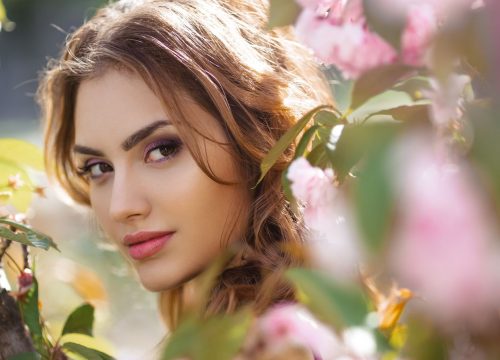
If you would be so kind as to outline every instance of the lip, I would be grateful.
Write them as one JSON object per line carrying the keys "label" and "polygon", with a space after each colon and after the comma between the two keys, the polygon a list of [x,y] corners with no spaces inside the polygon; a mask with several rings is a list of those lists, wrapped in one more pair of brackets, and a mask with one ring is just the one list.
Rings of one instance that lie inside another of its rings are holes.
{"label": "lip", "polygon": [[129,255],[136,260],[141,260],[152,256],[160,251],[172,236],[176,232],[170,231],[139,231],[139,232],[128,234],[123,238],[123,243],[128,249]]}

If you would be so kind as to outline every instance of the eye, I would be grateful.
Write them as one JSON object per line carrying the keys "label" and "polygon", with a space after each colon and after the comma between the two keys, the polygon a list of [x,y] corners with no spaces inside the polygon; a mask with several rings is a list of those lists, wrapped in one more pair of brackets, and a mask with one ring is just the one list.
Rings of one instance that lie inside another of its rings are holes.
{"label": "eye", "polygon": [[107,172],[114,171],[111,165],[107,163],[103,162],[88,162],[82,167],[78,168],[78,174],[83,177],[86,177],[93,180],[96,180],[100,178]]}
{"label": "eye", "polygon": [[148,163],[152,163],[161,162],[166,160],[176,155],[180,150],[183,144],[177,139],[171,139],[169,140],[163,140],[151,144],[146,148],[145,153],[146,153],[144,162]]}

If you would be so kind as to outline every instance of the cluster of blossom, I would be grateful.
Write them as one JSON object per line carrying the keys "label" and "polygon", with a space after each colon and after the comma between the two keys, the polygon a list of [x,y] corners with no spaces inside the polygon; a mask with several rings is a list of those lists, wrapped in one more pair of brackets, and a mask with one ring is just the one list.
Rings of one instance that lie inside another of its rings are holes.
{"label": "cluster of blossom", "polygon": [[246,343],[243,356],[237,359],[242,360],[247,358],[256,359],[309,359],[332,360],[376,360],[376,341],[370,328],[360,326],[345,328],[339,336],[334,331],[317,320],[306,308],[301,305],[289,303],[277,305],[266,312],[255,324]]}
{"label": "cluster of blossom", "polygon": [[396,193],[398,197],[398,220],[394,231],[389,263],[399,280],[419,294],[423,300],[420,304],[436,321],[447,326],[468,326],[474,328],[485,328],[494,317],[500,298],[500,248],[496,240],[499,234],[494,217],[488,205],[487,195],[481,191],[477,177],[467,163],[449,156],[445,148],[440,146],[429,146],[430,133],[406,136],[394,147],[392,164]]}
{"label": "cluster of blossom", "polygon": [[[428,144],[431,134],[427,133],[403,138],[393,149],[391,174],[393,178],[397,204],[398,218],[389,240],[391,245],[382,262],[398,283],[410,288],[418,297],[421,309],[437,322],[446,327],[461,326],[465,324],[474,328],[485,328],[500,301],[500,290],[497,285],[500,281],[500,248],[495,242],[498,233],[483,194],[477,189],[472,173],[466,165],[452,160],[445,155],[442,148],[434,148]],[[333,186],[331,171],[313,167],[305,158],[298,158],[291,166],[288,174],[295,197],[304,204],[305,222],[311,229],[322,231],[324,235],[319,239],[313,236],[311,240],[312,254],[318,265],[329,272],[333,277],[345,279],[345,268],[353,269],[360,265],[363,258],[359,250],[360,244],[355,225],[345,201],[341,200],[341,190]],[[338,216],[348,218],[342,226],[338,226]],[[333,199],[331,192],[337,193]],[[322,261],[326,257],[330,261]]]}
{"label": "cluster of blossom", "polygon": [[401,37],[400,53],[392,46],[368,26],[362,0],[296,0],[304,8],[296,23],[296,31],[299,38],[314,51],[316,56],[324,63],[335,65],[343,74],[345,78],[357,78],[367,71],[382,65],[400,62],[408,65],[420,67],[426,65],[430,48],[439,23],[445,18],[453,16],[468,8],[482,6],[482,1],[464,0],[448,0],[444,1],[432,0],[413,1],[409,0],[375,0],[373,6],[387,22],[396,21],[403,19],[405,24]]}

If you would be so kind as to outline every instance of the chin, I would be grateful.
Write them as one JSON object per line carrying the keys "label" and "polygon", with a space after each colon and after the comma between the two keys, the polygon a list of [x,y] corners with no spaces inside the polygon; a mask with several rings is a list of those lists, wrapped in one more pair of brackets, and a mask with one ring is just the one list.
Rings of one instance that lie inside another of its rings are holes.
{"label": "chin", "polygon": [[158,276],[159,274],[155,270],[154,274],[150,274],[152,273],[138,271],[137,273],[140,282],[145,289],[151,292],[158,292],[167,291],[177,287],[181,285],[186,282],[185,278],[181,276],[174,276],[166,277]]}
{"label": "chin", "polygon": [[142,287],[151,292],[157,292],[166,291],[176,287],[182,283],[181,281],[177,282],[169,282],[161,281],[161,279],[146,279],[140,278],[140,282],[142,286]]}
{"label": "chin", "polygon": [[138,273],[140,282],[145,289],[151,292],[159,292],[171,290],[185,284],[194,278],[199,275],[200,271],[196,271],[188,274],[184,276],[180,276],[177,278],[166,278],[146,276],[141,276],[140,272]]}

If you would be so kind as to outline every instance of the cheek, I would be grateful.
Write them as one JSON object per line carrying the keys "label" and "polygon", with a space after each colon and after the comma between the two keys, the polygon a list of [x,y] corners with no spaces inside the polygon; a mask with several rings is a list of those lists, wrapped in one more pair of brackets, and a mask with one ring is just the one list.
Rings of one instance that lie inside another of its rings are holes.
{"label": "cheek", "polygon": [[105,191],[99,190],[90,190],[90,205],[93,211],[95,217],[99,225],[108,237],[110,237],[114,242],[115,238],[113,231],[112,222],[109,215],[109,199]]}
{"label": "cheek", "polygon": [[[164,192],[155,198],[162,202],[157,204],[163,213],[172,215],[182,228],[183,232],[188,235],[196,245],[206,249],[220,248],[221,241],[230,241],[242,235],[237,222],[244,222],[250,203],[250,192],[240,184],[234,185],[228,185],[217,183],[204,173],[189,154],[189,160],[179,162],[165,178],[163,185]],[[237,172],[230,156],[218,146],[207,146],[207,155],[210,160],[208,165],[215,175],[226,181],[238,181]],[[234,234],[230,232],[236,230]]]}

